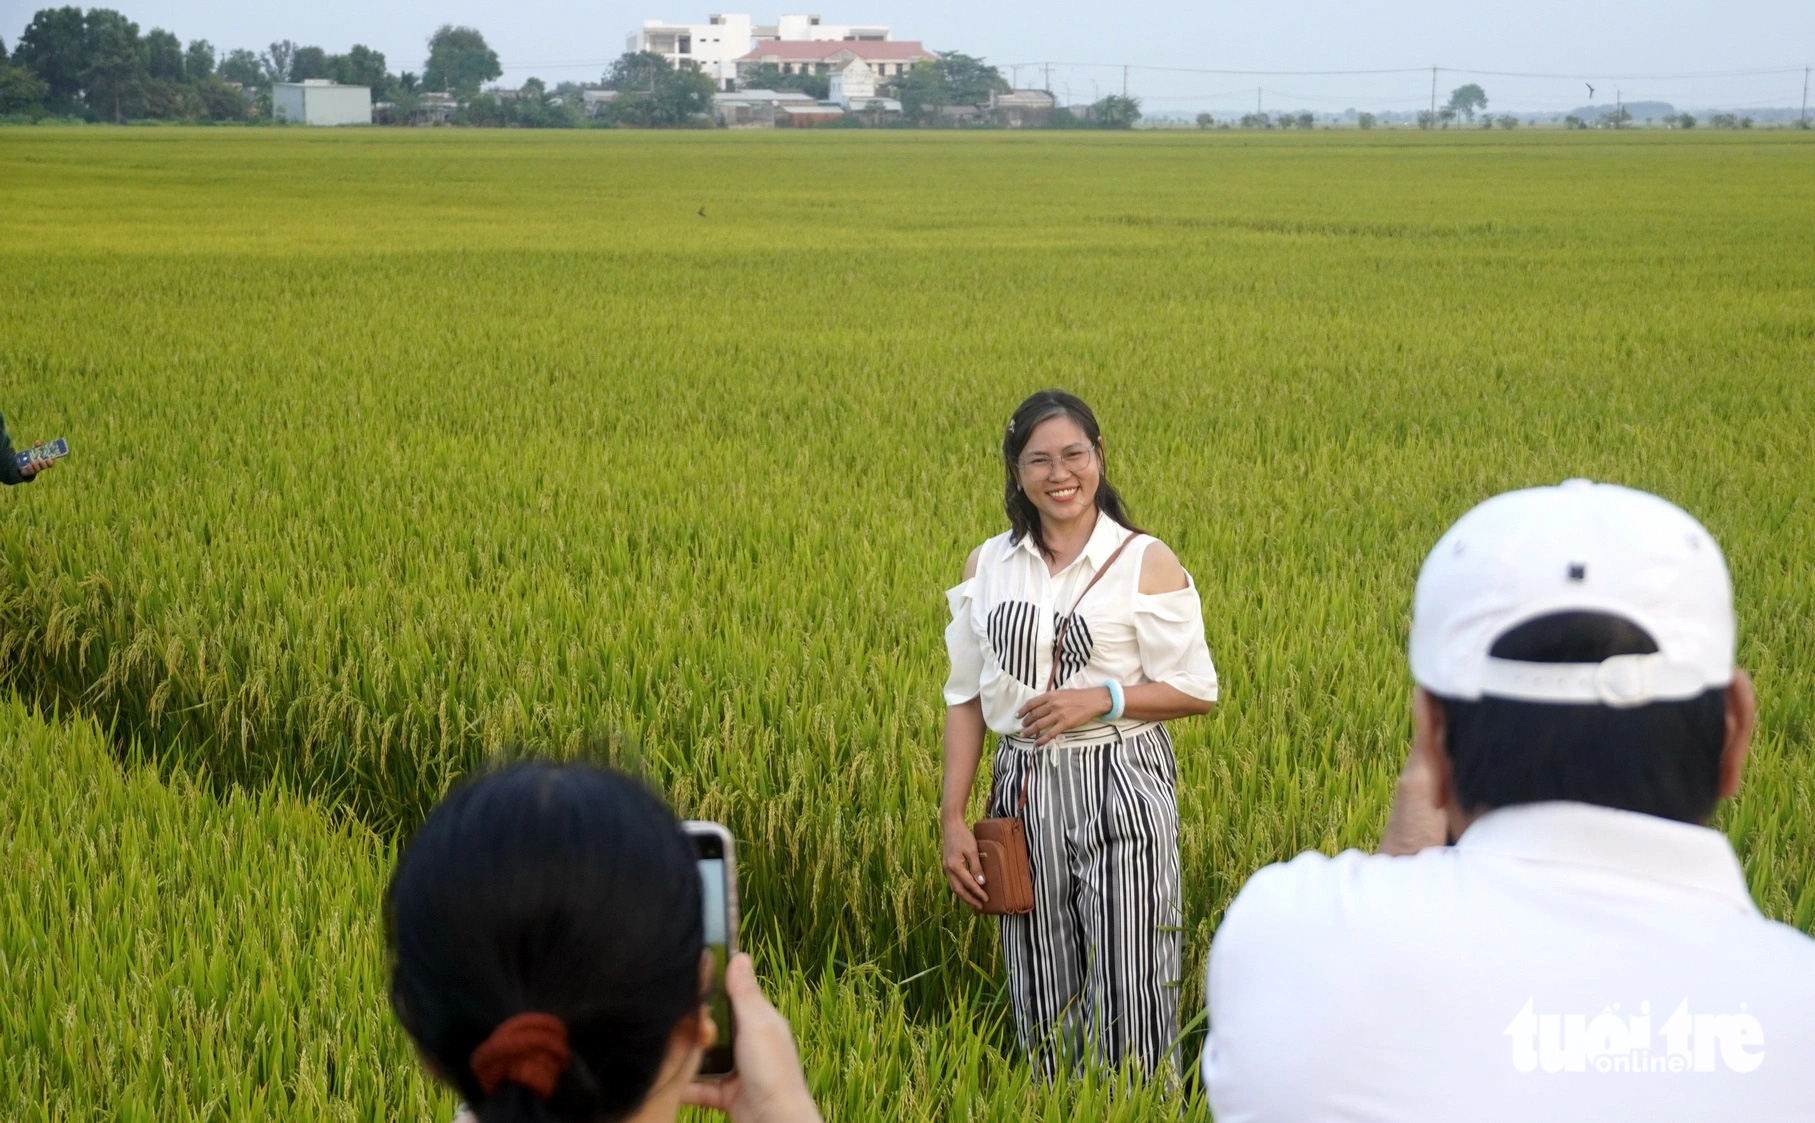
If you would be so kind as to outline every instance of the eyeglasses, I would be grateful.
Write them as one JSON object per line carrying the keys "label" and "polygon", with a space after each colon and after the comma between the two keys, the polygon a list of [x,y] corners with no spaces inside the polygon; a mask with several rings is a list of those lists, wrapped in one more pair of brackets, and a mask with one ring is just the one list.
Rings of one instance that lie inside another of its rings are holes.
{"label": "eyeglasses", "polygon": [[1092,463],[1095,453],[1094,446],[1080,445],[1065,449],[1056,457],[1042,453],[1032,455],[1019,460],[1019,469],[1035,480],[1050,478],[1061,464],[1068,473],[1079,473]]}

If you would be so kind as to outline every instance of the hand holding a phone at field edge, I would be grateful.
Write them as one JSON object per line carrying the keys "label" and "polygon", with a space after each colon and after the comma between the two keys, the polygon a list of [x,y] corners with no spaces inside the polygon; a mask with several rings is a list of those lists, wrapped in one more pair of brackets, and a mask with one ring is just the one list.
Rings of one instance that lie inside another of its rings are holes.
{"label": "hand holding a phone at field edge", "polygon": [[820,1116],[808,1090],[788,1023],[765,997],[755,977],[750,956],[740,953],[731,959],[725,974],[725,987],[737,1026],[735,1045],[736,1072],[720,1082],[694,1081],[683,1094],[684,1103],[723,1111],[733,1123],[818,1123]]}
{"label": "hand holding a phone at field edge", "polygon": [[[19,474],[24,478],[29,479],[50,469],[56,465],[56,460],[35,458],[19,468]],[[34,451],[43,447],[43,443],[39,442],[33,446]]]}
{"label": "hand holding a phone at field edge", "polygon": [[944,846],[943,866],[950,886],[955,895],[975,910],[981,909],[987,902],[982,864],[973,832],[961,821],[948,821],[943,824]]}
{"label": "hand holding a phone at field edge", "polygon": [[1108,713],[1114,702],[1107,687],[1091,687],[1082,689],[1065,689],[1048,691],[1026,702],[1017,712],[1017,717],[1022,723],[1022,735],[1034,740],[1037,747],[1046,745],[1062,733]]}

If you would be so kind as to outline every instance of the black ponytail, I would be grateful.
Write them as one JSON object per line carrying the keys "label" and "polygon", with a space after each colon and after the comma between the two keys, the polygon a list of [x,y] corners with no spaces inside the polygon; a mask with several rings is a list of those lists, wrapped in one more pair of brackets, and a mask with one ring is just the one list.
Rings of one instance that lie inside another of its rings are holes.
{"label": "black ponytail", "polygon": [[1012,416],[1003,440],[1002,453],[1006,477],[1004,506],[1011,528],[1011,544],[1030,536],[1044,555],[1051,557],[1051,552],[1043,536],[1038,509],[1019,486],[1017,468],[1020,456],[1036,427],[1044,421],[1061,416],[1069,417],[1081,428],[1098,456],[1101,469],[1095,500],[1096,509],[1130,530],[1141,533],[1128,514],[1119,494],[1109,481],[1106,463],[1103,458],[1099,425],[1090,407],[1076,396],[1062,390],[1051,389],[1033,393],[1019,405]]}
{"label": "black ponytail", "polygon": [[[700,1010],[701,888],[691,843],[661,799],[625,775],[584,764],[528,763],[461,784],[440,803],[406,846],[392,878],[384,905],[394,1006],[407,1032],[486,1123],[602,1123],[634,1114],[655,1084],[677,1026]],[[505,1020],[524,1012],[552,1015],[566,1028],[569,1060],[546,1100],[521,1084],[505,1081],[488,1097],[472,1071],[471,1055]]]}

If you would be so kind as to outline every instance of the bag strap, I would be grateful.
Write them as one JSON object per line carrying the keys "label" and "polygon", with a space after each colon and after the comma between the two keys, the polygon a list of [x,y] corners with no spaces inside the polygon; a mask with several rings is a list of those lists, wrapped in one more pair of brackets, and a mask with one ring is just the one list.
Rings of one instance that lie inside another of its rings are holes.
{"label": "bag strap", "polygon": [[[1063,619],[1068,620],[1075,616],[1077,609],[1088,594],[1113,565],[1131,543],[1141,535],[1135,532],[1130,532],[1100,567],[1076,598],[1070,610]],[[1051,692],[1056,686],[1063,634],[1059,622],[1055,620],[1052,656],[1046,692]],[[1019,797],[1016,818],[1024,817],[1028,785],[1024,780]]]}
{"label": "bag strap", "polygon": [[[1075,617],[1077,609],[1098,581],[1104,576],[1127,547],[1139,535],[1131,532],[1120,544],[1093,576],[1075,600],[1070,610],[1063,619],[1068,620]],[[1051,665],[1046,691],[1050,692],[1056,687],[1060,656],[1062,649],[1063,633],[1055,623],[1053,647]]]}

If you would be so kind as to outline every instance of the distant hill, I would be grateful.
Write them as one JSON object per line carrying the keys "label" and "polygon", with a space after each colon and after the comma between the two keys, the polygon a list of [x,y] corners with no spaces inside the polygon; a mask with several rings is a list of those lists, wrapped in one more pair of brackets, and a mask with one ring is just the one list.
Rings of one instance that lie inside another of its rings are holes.
{"label": "distant hill", "polygon": [[[1671,103],[1659,101],[1637,101],[1624,103],[1624,107],[1632,119],[1642,121],[1648,118],[1659,119],[1677,112]],[[1612,115],[1616,110],[1616,103],[1581,107],[1570,111],[1570,114],[1586,121],[1597,121],[1604,115]]]}

